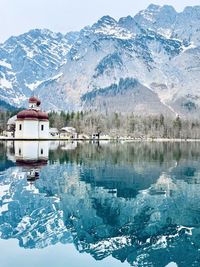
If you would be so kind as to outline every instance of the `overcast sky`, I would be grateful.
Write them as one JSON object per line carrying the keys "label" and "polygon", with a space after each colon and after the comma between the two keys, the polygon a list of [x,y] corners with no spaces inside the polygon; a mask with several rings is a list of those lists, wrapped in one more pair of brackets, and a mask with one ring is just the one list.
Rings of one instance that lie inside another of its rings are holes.
{"label": "overcast sky", "polygon": [[34,28],[47,28],[54,31],[67,32],[73,30],[78,30],[84,27],[84,26],[93,24],[96,20],[104,15],[109,15],[117,19],[123,16],[132,15],[145,8],[151,3],[162,5],[167,4],[173,5],[177,11],[182,11],[186,5],[187,6],[200,5],[200,0],[126,0],[0,0],[0,42],[2,42],[12,35],[18,35]]}

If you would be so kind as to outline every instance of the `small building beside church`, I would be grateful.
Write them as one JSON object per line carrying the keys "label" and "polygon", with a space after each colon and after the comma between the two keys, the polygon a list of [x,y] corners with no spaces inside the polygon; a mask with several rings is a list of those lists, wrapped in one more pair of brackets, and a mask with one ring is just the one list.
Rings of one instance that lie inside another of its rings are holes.
{"label": "small building beside church", "polygon": [[17,114],[17,118],[15,122],[15,130],[14,137],[17,139],[48,139],[49,137],[49,123],[48,114],[45,112],[41,111],[40,104],[41,106],[41,101],[36,97],[33,96],[29,98],[29,108],[26,110],[21,111]]}
{"label": "small building beside church", "polygon": [[60,131],[60,138],[63,139],[77,139],[78,137],[78,135],[75,128],[71,127],[63,127]]}

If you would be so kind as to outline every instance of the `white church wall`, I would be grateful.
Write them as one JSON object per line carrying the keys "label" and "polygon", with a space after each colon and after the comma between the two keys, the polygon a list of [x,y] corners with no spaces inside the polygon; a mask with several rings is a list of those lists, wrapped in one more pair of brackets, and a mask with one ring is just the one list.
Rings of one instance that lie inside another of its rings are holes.
{"label": "white church wall", "polygon": [[[49,121],[45,121],[29,120],[17,120],[16,123],[15,138],[22,139],[48,139],[49,137]],[[20,126],[21,124],[21,128]],[[43,128],[42,126],[43,124]]]}
{"label": "white church wall", "polygon": [[38,120],[24,120],[24,124],[23,137],[25,139],[38,139]]}
{"label": "white church wall", "polygon": [[[22,130],[24,127],[24,121],[19,120],[19,122],[17,119],[16,123],[15,132],[15,138],[22,139],[23,137],[23,130]],[[20,127],[21,124],[21,129]]]}
{"label": "white church wall", "polygon": [[48,139],[49,137],[49,121],[39,121],[39,129],[38,127],[39,133],[39,139]]}

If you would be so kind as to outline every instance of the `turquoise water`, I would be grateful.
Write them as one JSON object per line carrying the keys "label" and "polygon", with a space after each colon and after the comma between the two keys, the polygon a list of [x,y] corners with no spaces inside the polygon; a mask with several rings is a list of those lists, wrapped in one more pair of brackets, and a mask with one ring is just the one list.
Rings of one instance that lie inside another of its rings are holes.
{"label": "turquoise water", "polygon": [[200,143],[125,143],[121,144],[99,143],[33,142],[27,142],[14,142],[0,143],[0,267],[21,266],[37,267],[46,266],[50,267],[57,266],[84,267],[153,266],[158,267],[171,266],[200,266]]}

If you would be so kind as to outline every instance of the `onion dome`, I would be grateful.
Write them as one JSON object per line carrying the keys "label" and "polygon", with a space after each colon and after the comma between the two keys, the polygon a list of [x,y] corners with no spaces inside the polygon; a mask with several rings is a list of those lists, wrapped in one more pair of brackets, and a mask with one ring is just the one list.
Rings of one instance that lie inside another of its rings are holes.
{"label": "onion dome", "polygon": [[18,113],[17,115],[17,119],[38,119],[38,112],[35,110],[30,109],[28,110],[24,110]]}
{"label": "onion dome", "polygon": [[48,120],[48,114],[46,112],[38,111],[38,119],[41,120]]}
{"label": "onion dome", "polygon": [[33,96],[29,98],[29,103],[33,103],[37,104],[38,107],[41,103],[41,102],[37,97]]}
{"label": "onion dome", "polygon": [[27,109],[29,110],[24,110],[18,113],[17,115],[17,119],[27,119],[42,120],[48,120],[48,114],[44,112],[35,110],[33,109]]}

